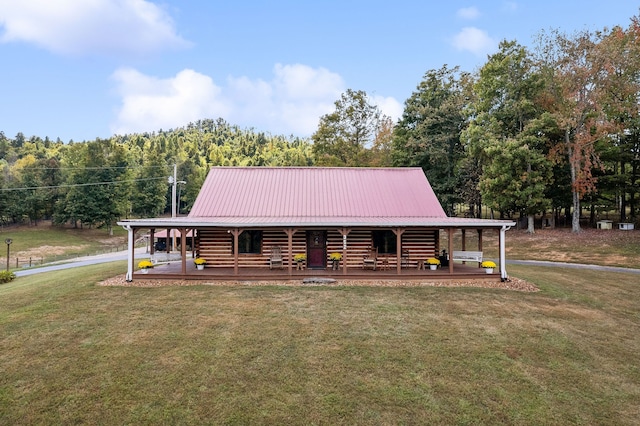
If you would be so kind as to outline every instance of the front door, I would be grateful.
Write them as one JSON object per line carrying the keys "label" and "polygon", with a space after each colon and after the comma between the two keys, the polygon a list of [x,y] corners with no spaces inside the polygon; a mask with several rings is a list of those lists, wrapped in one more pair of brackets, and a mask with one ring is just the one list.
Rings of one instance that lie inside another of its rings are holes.
{"label": "front door", "polygon": [[322,268],[326,268],[326,231],[314,231],[307,231],[307,267],[319,269]]}

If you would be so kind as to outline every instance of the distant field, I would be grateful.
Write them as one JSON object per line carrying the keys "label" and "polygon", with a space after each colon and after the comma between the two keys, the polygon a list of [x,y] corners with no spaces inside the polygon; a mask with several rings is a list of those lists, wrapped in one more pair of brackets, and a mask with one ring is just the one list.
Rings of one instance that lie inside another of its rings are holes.
{"label": "distant field", "polygon": [[527,293],[504,290],[459,288],[345,287],[335,286],[301,287],[202,286],[146,288],[96,286],[98,281],[126,270],[123,262],[21,278],[0,287],[0,424],[480,424],[598,424],[635,425],[640,417],[640,315],[640,275],[570,269],[512,266],[509,273],[537,284],[541,292]]}
{"label": "distant field", "polygon": [[42,259],[46,262],[77,256],[83,256],[111,250],[125,250],[127,242],[126,231],[119,227],[114,228],[114,236],[109,236],[107,229],[76,229],[69,227],[61,227],[53,226],[48,222],[42,222],[35,226],[4,227],[0,233],[0,245],[5,248],[0,253],[1,264],[6,264],[6,246],[4,242],[7,238],[11,238],[10,254],[12,259],[11,263],[12,268],[16,257],[27,260],[30,256],[35,259]]}
{"label": "distant field", "polygon": [[[506,232],[506,259],[531,260],[539,260],[636,268],[640,268],[640,231],[600,230],[588,228],[577,234],[572,233],[569,228],[537,230],[532,236],[524,231],[512,229]],[[498,258],[498,231],[484,231],[483,236],[483,251],[486,258]],[[466,231],[467,250],[474,250],[477,246],[477,231]],[[460,231],[455,234],[456,244],[460,244]],[[443,238],[441,244],[446,247],[446,238]]]}
{"label": "distant field", "polygon": [[[640,268],[640,231],[598,230],[588,228],[577,234],[572,233],[570,229],[538,230],[532,236],[521,230],[513,229],[507,232],[506,247],[507,259],[530,259]],[[110,237],[106,229],[78,229],[53,227],[46,222],[38,226],[25,226],[17,228],[4,228],[0,233],[0,244],[7,238],[12,238],[11,252],[13,257],[45,257],[45,262],[63,258],[93,254],[97,252],[126,249],[127,238],[126,231],[120,227],[114,227],[114,236]],[[498,258],[498,231],[485,231],[483,235],[483,250],[486,258]],[[466,231],[467,249],[474,250],[477,246],[477,231]],[[441,248],[447,248],[446,232],[441,232]],[[461,232],[455,233],[456,247],[460,247]],[[0,260],[3,257],[0,249]]]}

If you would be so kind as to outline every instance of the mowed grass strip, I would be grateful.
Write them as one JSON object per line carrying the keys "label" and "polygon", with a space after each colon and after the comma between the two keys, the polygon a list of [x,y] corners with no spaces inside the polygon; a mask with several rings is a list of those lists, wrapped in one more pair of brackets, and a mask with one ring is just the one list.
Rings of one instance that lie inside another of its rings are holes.
{"label": "mowed grass strip", "polygon": [[22,278],[0,287],[0,424],[13,424],[417,424],[636,424],[640,414],[640,371],[637,360],[640,349],[640,276],[558,268],[509,267],[510,273],[537,284],[542,291],[533,293],[485,289],[445,288],[347,287],[333,286],[301,287],[202,286],[147,288],[95,286],[95,282],[124,271],[125,265],[118,263]]}
{"label": "mowed grass strip", "polygon": [[[601,230],[584,227],[581,233],[573,233],[570,229],[562,228],[554,229],[537,229],[534,234],[529,234],[524,230],[511,229],[506,234],[506,258],[510,260],[517,259],[575,263],[633,268],[640,268],[640,232],[636,230],[632,231],[627,231],[615,229],[609,230]],[[483,236],[483,253],[485,258],[497,259],[499,246],[497,231],[484,231]],[[469,231],[466,234],[466,249],[476,250],[478,242],[478,233]],[[461,232],[456,232],[454,236],[454,244],[456,248],[461,247]],[[441,233],[441,249],[448,246],[446,233]]]}
{"label": "mowed grass strip", "polygon": [[3,247],[1,264],[6,267],[6,247],[4,243],[7,238],[13,239],[10,248],[10,267],[14,269],[16,256],[20,258],[22,264],[31,257],[38,262],[42,259],[45,263],[75,256],[89,255],[113,249],[125,250],[127,243],[126,231],[119,227],[113,228],[114,236],[110,236],[106,229],[76,229],[69,227],[53,226],[48,222],[41,222],[36,226],[26,226],[6,227],[0,234],[0,247]]}

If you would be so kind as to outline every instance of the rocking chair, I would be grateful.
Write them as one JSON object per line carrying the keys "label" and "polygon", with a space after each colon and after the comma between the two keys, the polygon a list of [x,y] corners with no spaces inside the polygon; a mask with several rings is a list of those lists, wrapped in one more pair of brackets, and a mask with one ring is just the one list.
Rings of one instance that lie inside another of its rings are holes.
{"label": "rocking chair", "polygon": [[364,255],[363,260],[363,269],[371,268],[376,271],[377,266],[377,262],[378,252],[377,248],[373,248],[375,249],[370,249],[368,253]]}
{"label": "rocking chair", "polygon": [[269,261],[269,265],[270,269],[272,269],[276,267],[282,268],[284,267],[283,262],[282,251],[280,246],[275,246],[271,248],[271,253]]}

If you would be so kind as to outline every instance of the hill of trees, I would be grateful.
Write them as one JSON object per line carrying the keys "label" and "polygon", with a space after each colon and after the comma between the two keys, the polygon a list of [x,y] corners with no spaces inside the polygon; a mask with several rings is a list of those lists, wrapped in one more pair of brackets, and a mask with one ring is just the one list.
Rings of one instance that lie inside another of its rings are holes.
{"label": "hill of trees", "polygon": [[412,95],[405,102],[405,111],[397,123],[386,117],[363,91],[348,90],[335,102],[335,111],[322,117],[312,139],[277,136],[239,128],[219,119],[204,119],[178,129],[67,143],[34,136],[27,138],[21,133],[10,139],[0,131],[0,220],[6,223],[35,222],[47,218],[76,226],[111,226],[120,218],[134,216],[154,217],[171,211],[171,190],[168,180],[175,163],[180,184],[178,214],[187,214],[211,166],[422,166],[447,213],[480,217],[483,205],[502,217],[527,217],[529,230],[533,232],[534,216],[546,213],[552,222],[565,219],[578,232],[584,215],[593,224],[600,213],[616,211],[619,221],[636,221],[640,168],[640,21],[634,16],[628,26],[566,35],[554,30],[540,34],[538,45],[533,52],[513,41],[505,41],[474,75],[449,66],[427,71]]}
{"label": "hill of trees", "polygon": [[209,168],[213,166],[278,166],[291,165],[308,166],[313,164],[311,146],[307,140],[266,135],[232,126],[220,119],[216,121],[207,119],[173,130],[121,136],[78,143],[44,140],[38,137],[25,138],[19,133],[13,140],[0,133],[0,189],[0,216],[4,222],[15,223],[28,220],[34,223],[45,218],[53,219],[54,223],[71,223],[75,226],[110,226],[122,217],[137,216],[157,216],[171,210],[171,189],[167,178],[173,174],[173,164],[177,165],[178,179],[187,183],[179,185],[179,214],[188,212],[203,182]]}

